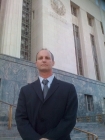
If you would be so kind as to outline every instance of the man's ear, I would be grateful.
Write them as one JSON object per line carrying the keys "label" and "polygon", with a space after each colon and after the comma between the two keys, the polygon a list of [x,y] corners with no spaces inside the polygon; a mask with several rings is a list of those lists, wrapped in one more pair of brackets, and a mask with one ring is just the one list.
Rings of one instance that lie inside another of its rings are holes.
{"label": "man's ear", "polygon": [[55,61],[53,61],[52,66],[54,66],[55,65]]}
{"label": "man's ear", "polygon": [[35,63],[36,67],[37,65],[37,60]]}

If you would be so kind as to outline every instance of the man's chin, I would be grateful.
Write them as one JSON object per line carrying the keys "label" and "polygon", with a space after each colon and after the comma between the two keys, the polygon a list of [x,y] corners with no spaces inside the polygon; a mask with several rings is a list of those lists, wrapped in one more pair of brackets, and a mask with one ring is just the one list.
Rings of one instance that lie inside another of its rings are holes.
{"label": "man's chin", "polygon": [[51,70],[47,69],[40,69],[40,72],[49,72]]}

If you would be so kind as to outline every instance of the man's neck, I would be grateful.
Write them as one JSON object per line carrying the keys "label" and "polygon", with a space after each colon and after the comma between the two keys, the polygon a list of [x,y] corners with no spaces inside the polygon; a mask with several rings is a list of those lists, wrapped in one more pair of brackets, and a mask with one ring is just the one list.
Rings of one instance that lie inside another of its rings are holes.
{"label": "man's neck", "polygon": [[39,72],[39,76],[45,79],[47,79],[49,77],[53,75],[52,71],[51,73],[45,72],[47,73],[43,72],[44,73],[40,72],[42,73]]}

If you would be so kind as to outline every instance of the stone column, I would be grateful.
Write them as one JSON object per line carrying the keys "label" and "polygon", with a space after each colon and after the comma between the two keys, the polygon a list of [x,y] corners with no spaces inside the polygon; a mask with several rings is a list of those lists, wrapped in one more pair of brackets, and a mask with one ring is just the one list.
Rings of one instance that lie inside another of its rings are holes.
{"label": "stone column", "polygon": [[105,82],[105,55],[104,40],[104,34],[103,36],[100,24],[100,21],[99,21],[95,19],[94,21],[95,27],[95,39],[97,51],[98,62],[100,74],[101,80],[103,82]]}
{"label": "stone column", "polygon": [[22,12],[22,0],[4,0],[2,1],[1,10],[1,26],[0,39],[1,37],[0,45],[0,49],[1,47],[0,51],[3,55],[4,54],[20,58],[20,54],[21,38],[21,28]]}
{"label": "stone column", "polygon": [[94,30],[90,27],[89,26],[88,23],[87,18],[87,14],[84,10],[80,9],[79,16],[79,26],[81,31],[80,33],[81,45],[83,52],[83,56],[84,60],[83,58],[84,70],[84,75],[89,78],[94,79],[96,79],[94,64],[92,49],[91,44],[90,37],[90,28],[91,28],[91,30]]}
{"label": "stone column", "polygon": [[105,13],[102,9],[102,3],[103,5],[102,0],[99,0],[100,13],[102,22],[103,23],[104,35],[105,33]]}

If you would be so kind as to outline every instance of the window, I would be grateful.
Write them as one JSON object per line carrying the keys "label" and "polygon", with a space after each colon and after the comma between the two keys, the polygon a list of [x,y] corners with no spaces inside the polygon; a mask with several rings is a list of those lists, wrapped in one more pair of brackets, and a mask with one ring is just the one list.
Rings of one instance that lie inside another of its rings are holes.
{"label": "window", "polygon": [[104,110],[105,108],[105,98],[103,98],[104,102]]}
{"label": "window", "polygon": [[72,15],[73,15],[77,17],[77,8],[72,5],[71,6],[71,11]]}
{"label": "window", "polygon": [[90,34],[91,43],[93,55],[94,63],[96,75],[97,80],[100,80],[100,77],[99,68],[97,55],[95,43],[94,36]]}
{"label": "window", "polygon": [[0,0],[0,9],[1,7],[1,1],[3,0]]}
{"label": "window", "polygon": [[71,3],[71,10],[72,16],[73,14],[76,18],[78,16],[78,12],[77,14],[79,7],[79,6],[72,2]]}
{"label": "window", "polygon": [[104,31],[102,22],[100,22],[102,32],[104,35]]}
{"label": "window", "polygon": [[81,49],[80,42],[79,34],[79,30],[78,26],[77,26],[73,24],[74,40],[75,44],[75,47],[76,56],[77,68],[77,72],[79,75],[83,75],[83,70],[82,57]]}
{"label": "window", "polygon": [[32,14],[32,18],[35,19],[35,11],[33,9]]}
{"label": "window", "polygon": [[0,79],[0,88],[1,86],[1,77]]}
{"label": "window", "polygon": [[92,20],[89,16],[88,18],[88,23],[91,27],[92,25]]}
{"label": "window", "polygon": [[87,111],[93,111],[94,109],[93,100],[93,96],[91,95],[85,95],[85,99]]}
{"label": "window", "polygon": [[87,14],[88,24],[91,26],[93,26],[93,17],[91,15]]}
{"label": "window", "polygon": [[32,4],[31,6],[31,0],[23,0],[23,4],[22,15],[22,21],[21,36],[21,58],[23,59],[30,60],[31,58],[31,8]]}

